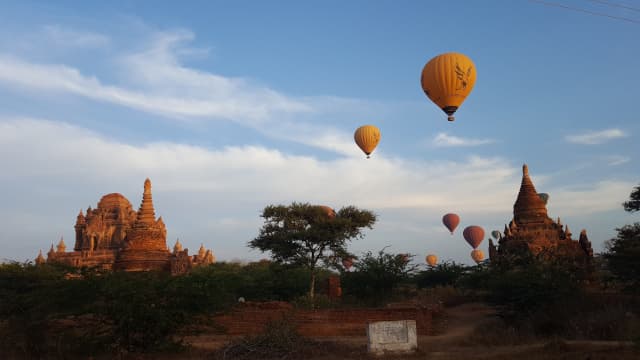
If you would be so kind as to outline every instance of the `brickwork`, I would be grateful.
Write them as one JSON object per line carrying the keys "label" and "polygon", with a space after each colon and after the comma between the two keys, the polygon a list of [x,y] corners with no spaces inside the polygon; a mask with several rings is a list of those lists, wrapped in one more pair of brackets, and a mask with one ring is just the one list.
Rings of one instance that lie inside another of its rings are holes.
{"label": "brickwork", "polygon": [[418,335],[433,335],[432,316],[440,310],[434,307],[386,308],[323,309],[319,310],[304,310],[294,309],[290,304],[281,302],[259,303],[252,303],[248,302],[237,306],[229,313],[216,316],[213,319],[216,324],[222,326],[228,335],[239,335],[258,334],[262,332],[267,324],[271,321],[287,317],[295,323],[300,335],[311,337],[366,336],[366,327],[369,322],[400,320],[416,320]]}

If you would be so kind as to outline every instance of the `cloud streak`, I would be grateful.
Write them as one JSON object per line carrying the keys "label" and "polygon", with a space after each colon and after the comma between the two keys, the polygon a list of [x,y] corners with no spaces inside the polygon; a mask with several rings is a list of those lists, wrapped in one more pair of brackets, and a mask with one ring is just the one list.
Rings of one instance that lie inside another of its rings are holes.
{"label": "cloud streak", "polygon": [[565,136],[565,140],[571,143],[577,144],[588,145],[593,145],[602,144],[615,139],[623,138],[629,135],[620,129],[616,128],[607,129],[598,131],[588,131],[580,134],[576,134],[570,135]]}
{"label": "cloud streak", "polygon": [[491,139],[476,139],[464,138],[451,135],[441,132],[436,135],[431,142],[433,146],[440,147],[467,147],[484,145],[494,143],[495,141]]}
{"label": "cloud streak", "polygon": [[109,37],[101,34],[87,31],[80,31],[57,25],[48,25],[43,27],[43,33],[49,40],[54,42],[57,46],[68,47],[93,48],[102,48],[108,46],[111,41]]}

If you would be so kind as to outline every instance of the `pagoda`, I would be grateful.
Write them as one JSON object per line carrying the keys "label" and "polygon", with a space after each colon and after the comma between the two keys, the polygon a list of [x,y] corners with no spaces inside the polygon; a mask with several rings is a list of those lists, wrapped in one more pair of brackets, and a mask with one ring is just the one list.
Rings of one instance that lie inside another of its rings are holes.
{"label": "pagoda", "polygon": [[548,216],[546,205],[537,192],[533,183],[530,178],[527,165],[524,164],[521,185],[513,210],[513,218],[508,225],[505,225],[503,233],[500,235],[497,247],[490,238],[489,251],[490,259],[494,261],[505,255],[512,254],[520,254],[527,252],[535,256],[541,255],[549,257],[560,257],[573,259],[581,263],[589,263],[593,257],[593,251],[590,242],[587,237],[586,230],[582,230],[577,240],[572,239],[572,234],[567,225],[563,225],[559,218],[555,221]]}

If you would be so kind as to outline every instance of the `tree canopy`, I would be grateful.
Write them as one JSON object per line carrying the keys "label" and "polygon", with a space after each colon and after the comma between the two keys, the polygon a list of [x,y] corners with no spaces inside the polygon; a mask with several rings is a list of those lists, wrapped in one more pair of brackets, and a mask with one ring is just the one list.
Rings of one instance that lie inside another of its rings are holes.
{"label": "tree canopy", "polygon": [[375,255],[371,252],[364,253],[354,265],[356,271],[343,273],[342,281],[342,287],[345,295],[353,296],[360,301],[374,305],[379,305],[390,298],[393,294],[394,289],[403,282],[408,281],[410,277],[417,269],[417,265],[412,265],[411,261],[414,255],[401,253],[399,254],[389,253],[385,252],[386,246]]}
{"label": "tree canopy", "polygon": [[622,204],[626,212],[635,212],[640,211],[640,185],[637,185],[633,190],[630,195],[630,200]]}
{"label": "tree canopy", "polygon": [[249,242],[248,246],[266,252],[270,252],[272,257],[276,262],[300,266],[311,270],[311,277],[309,291],[309,296],[314,297],[316,271],[320,262],[328,266],[336,266],[340,259],[354,256],[347,251],[347,245],[349,241],[363,237],[363,229],[372,227],[376,220],[376,215],[371,211],[359,209],[353,206],[347,206],[334,213],[329,207],[294,202],[290,205],[270,205],[264,208],[261,217],[265,219],[257,237]]}
{"label": "tree canopy", "polygon": [[[607,251],[604,255],[609,269],[618,281],[628,290],[638,292],[638,285],[640,285],[640,223],[637,222],[631,225],[627,225],[617,229],[617,236],[606,243]],[[630,200],[622,204],[626,212],[631,212],[640,211],[640,185],[634,188],[630,195]]]}

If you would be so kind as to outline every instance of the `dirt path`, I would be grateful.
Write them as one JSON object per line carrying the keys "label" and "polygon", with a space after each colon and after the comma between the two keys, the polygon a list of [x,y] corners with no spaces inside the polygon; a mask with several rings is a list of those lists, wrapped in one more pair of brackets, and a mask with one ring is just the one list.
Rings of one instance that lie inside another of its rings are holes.
{"label": "dirt path", "polygon": [[454,342],[458,342],[474,332],[479,325],[490,320],[495,319],[496,313],[494,309],[482,303],[468,303],[446,309],[444,317],[435,321],[436,331],[441,333],[434,336],[424,336],[420,338],[420,344],[430,347],[435,345],[448,344]]}

